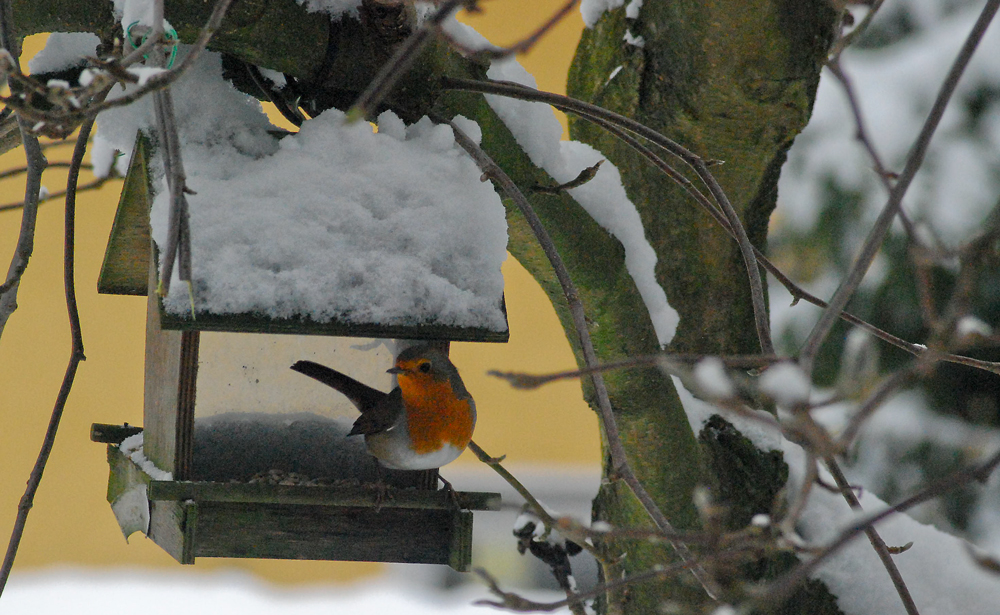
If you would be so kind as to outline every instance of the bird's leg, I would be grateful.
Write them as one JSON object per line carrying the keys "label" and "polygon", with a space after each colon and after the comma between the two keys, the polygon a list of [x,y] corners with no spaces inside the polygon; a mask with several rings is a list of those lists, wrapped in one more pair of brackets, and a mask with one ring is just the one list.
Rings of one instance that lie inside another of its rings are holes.
{"label": "bird's leg", "polygon": [[388,491],[388,485],[385,478],[381,464],[373,458],[375,465],[376,480],[374,486],[377,490],[374,505],[375,512],[379,513],[385,501],[393,498]]}
{"label": "bird's leg", "polygon": [[456,510],[462,510],[462,507],[459,501],[457,491],[453,487],[451,483],[438,474],[438,479],[442,482],[444,486],[444,490],[448,492],[449,498],[454,506]]}

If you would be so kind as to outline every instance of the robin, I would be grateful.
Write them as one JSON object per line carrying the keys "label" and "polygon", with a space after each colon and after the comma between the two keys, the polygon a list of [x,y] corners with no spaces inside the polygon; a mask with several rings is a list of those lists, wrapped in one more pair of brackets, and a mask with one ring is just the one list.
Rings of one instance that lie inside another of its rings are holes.
{"label": "robin", "polygon": [[347,436],[364,435],[368,451],[386,468],[401,470],[424,470],[438,468],[456,459],[470,442],[476,421],[475,403],[463,383],[456,368],[444,353],[428,345],[418,345],[402,351],[388,372],[397,376],[398,386],[388,394],[368,386],[344,374],[311,361],[297,361],[291,369],[311,377],[335,389],[347,397],[362,413]]}

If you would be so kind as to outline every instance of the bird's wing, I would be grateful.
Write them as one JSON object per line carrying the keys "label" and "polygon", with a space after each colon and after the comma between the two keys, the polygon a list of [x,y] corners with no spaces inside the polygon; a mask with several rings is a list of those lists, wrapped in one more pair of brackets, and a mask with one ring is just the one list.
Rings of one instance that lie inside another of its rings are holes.
{"label": "bird's wing", "polygon": [[345,396],[364,414],[377,406],[386,398],[387,394],[364,384],[344,374],[320,364],[310,361],[302,360],[292,365],[290,369],[311,377],[335,389]]}
{"label": "bird's wing", "polygon": [[384,394],[380,402],[369,410],[363,410],[361,415],[355,422],[349,435],[366,435],[386,432],[391,428],[396,425],[403,410],[403,403],[401,390],[397,387],[388,394]]}

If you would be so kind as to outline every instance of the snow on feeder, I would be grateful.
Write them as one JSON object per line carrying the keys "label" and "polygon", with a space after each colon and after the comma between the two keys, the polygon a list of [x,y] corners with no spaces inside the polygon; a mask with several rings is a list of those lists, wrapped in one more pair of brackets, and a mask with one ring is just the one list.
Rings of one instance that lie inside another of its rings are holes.
{"label": "snow on feeder", "polygon": [[299,133],[278,138],[256,105],[220,78],[218,57],[209,54],[173,88],[189,189],[192,277],[190,284],[174,279],[165,298],[158,295],[158,247],[164,244],[168,201],[160,161],[150,139],[152,113],[146,101],[100,117],[98,146],[125,151],[135,144],[99,281],[99,292],[147,295],[144,427],[93,425],[92,440],[107,442],[110,471],[108,498],[126,536],[140,530],[184,564],[203,556],[442,563],[464,571],[471,561],[472,510],[496,510],[498,494],[438,491],[437,471],[383,472],[383,481],[396,488],[376,509],[375,462],[359,439],[344,437],[357,413],[343,397],[288,370],[297,359],[309,359],[342,370],[373,387],[390,390],[391,345],[372,341],[364,350],[345,338],[432,340],[446,348],[449,341],[507,341],[500,265],[505,256],[506,232],[502,203],[475,166],[455,144],[450,128],[422,120],[408,127],[389,111],[379,117],[377,133],[367,123],[345,124],[342,113],[332,109],[305,123]]}

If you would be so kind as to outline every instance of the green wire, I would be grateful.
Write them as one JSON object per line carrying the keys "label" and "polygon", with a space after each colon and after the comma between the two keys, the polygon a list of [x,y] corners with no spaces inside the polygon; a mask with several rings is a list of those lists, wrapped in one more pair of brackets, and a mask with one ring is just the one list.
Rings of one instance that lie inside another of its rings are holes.
{"label": "green wire", "polygon": [[[179,44],[179,38],[175,29],[171,28],[164,31],[165,39],[172,44],[170,55],[168,59],[166,69],[172,68],[176,57]],[[130,33],[132,28],[140,23],[138,20],[128,25],[125,30],[125,37],[129,45],[134,49],[139,48],[133,41]],[[139,47],[148,40],[148,33],[142,37]],[[144,55],[144,59],[148,59],[148,55]]]}

